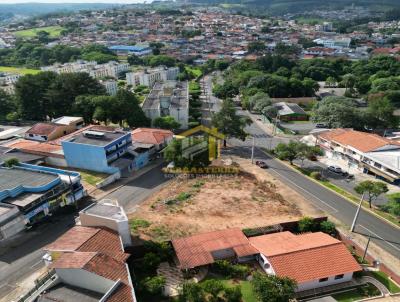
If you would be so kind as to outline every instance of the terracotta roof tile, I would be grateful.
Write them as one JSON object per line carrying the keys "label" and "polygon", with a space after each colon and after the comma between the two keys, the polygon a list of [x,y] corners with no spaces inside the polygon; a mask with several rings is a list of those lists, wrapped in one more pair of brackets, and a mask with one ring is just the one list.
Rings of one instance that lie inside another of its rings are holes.
{"label": "terracotta roof tile", "polygon": [[51,266],[52,268],[63,269],[74,269],[72,268],[80,269],[84,267],[97,253],[95,252],[64,252]]}
{"label": "terracotta roof tile", "polygon": [[218,231],[203,233],[184,238],[171,240],[181,266],[181,268],[191,268],[212,263],[215,261],[211,253],[214,251],[226,249],[232,249],[238,252],[237,256],[245,256],[257,253],[257,251],[251,247],[248,240],[241,230],[233,227],[233,229],[229,229]]}
{"label": "terracotta roof tile", "polygon": [[83,252],[92,252],[94,251],[101,252],[110,256],[121,262],[125,262],[130,255],[124,252],[121,243],[119,235],[115,232],[111,230],[107,229],[108,230],[102,229],[95,234],[80,246],[77,250]]}
{"label": "terracotta roof tile", "polygon": [[357,131],[345,129],[337,129],[332,131],[323,133],[319,136],[322,138],[333,141],[337,143],[345,146],[349,146],[362,152],[369,152],[388,145],[398,145],[400,148],[400,143],[394,141],[380,136],[375,134],[368,133]]}
{"label": "terracotta roof tile", "polygon": [[147,128],[137,128],[131,132],[133,141],[136,142],[147,144],[160,144],[164,143],[166,139],[174,137],[173,136],[173,132],[172,132],[168,130],[161,129]]}
{"label": "terracotta roof tile", "polygon": [[[79,226],[75,226],[69,230],[52,243],[46,246],[44,250],[53,251],[74,251],[78,250],[81,246],[97,233],[101,230],[97,228]],[[94,252],[97,250],[93,250],[90,252]]]}
{"label": "terracotta roof tile", "polygon": [[58,124],[54,123],[37,123],[31,127],[26,133],[30,134],[28,133],[39,135],[49,135],[53,132],[59,127],[65,127],[65,125]]}
{"label": "terracotta roof tile", "polygon": [[343,243],[326,234],[319,232],[300,235],[295,235],[289,232],[282,232],[273,234],[254,237],[249,239],[252,245],[264,255],[265,255],[270,262],[275,272],[278,276],[285,276],[294,279],[299,283],[337,275],[344,274],[361,270],[360,266],[349,252]]}

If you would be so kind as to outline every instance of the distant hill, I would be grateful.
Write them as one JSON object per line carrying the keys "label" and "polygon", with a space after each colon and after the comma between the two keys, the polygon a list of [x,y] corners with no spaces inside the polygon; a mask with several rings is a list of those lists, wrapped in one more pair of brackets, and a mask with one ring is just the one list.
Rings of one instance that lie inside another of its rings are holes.
{"label": "distant hill", "polygon": [[63,12],[72,12],[82,10],[87,10],[108,8],[117,5],[110,3],[48,3],[22,3],[18,4],[0,4],[0,20],[9,18],[15,16],[33,16],[37,15],[54,13]]}
{"label": "distant hill", "polygon": [[338,0],[332,1],[310,0],[189,0],[190,3],[220,4],[243,4],[249,7],[262,7],[267,9],[274,13],[296,13],[318,9],[340,9],[350,5],[379,8],[400,7],[400,0]]}

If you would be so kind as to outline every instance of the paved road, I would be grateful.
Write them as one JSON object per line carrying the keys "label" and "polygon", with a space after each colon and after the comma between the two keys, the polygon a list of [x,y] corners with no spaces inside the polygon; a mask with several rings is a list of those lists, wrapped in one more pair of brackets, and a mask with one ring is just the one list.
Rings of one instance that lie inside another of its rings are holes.
{"label": "paved road", "polygon": [[[254,123],[246,129],[252,135],[256,137],[255,159],[265,160],[270,167],[270,171],[291,187],[303,195],[318,208],[330,214],[347,225],[351,225],[356,210],[356,206],[345,199],[328,190],[289,168],[278,161],[266,155],[260,148],[266,148],[270,140],[269,136],[265,134],[259,126]],[[372,241],[394,256],[400,259],[400,230],[397,228],[385,222],[366,211],[362,210],[358,219],[355,231],[366,236],[371,235]],[[248,139],[244,142],[236,139],[228,140],[229,145],[236,146],[230,152],[240,155],[247,158],[251,157],[251,148],[252,140]]]}
{"label": "paved road", "polygon": [[18,282],[44,266],[44,262],[41,260],[44,253],[42,249],[44,246],[52,242],[64,233],[74,225],[74,215],[70,214],[52,218],[54,219],[50,222],[42,224],[35,229],[30,231],[21,233],[19,236],[10,242],[0,245],[0,300],[13,290]]}
{"label": "paved road", "polygon": [[209,75],[205,75],[200,81],[202,92],[200,99],[202,101],[202,105],[201,109],[202,113],[202,124],[208,126],[210,126],[212,114],[219,111],[221,107],[222,101],[214,96],[212,93],[212,76]]}
{"label": "paved road", "polygon": [[117,199],[119,204],[124,207],[125,211],[129,212],[133,211],[136,205],[137,205],[159,189],[163,185],[169,180],[164,174],[161,170],[162,164],[150,170],[144,174],[121,187],[115,191],[109,194],[104,197],[106,199]]}

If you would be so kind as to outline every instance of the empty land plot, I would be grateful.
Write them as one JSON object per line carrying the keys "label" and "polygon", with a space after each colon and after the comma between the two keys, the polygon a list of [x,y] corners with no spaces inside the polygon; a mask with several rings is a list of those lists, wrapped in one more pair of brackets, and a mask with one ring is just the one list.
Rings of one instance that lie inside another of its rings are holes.
{"label": "empty land plot", "polygon": [[[244,163],[241,167],[243,172],[236,176],[217,178],[175,179],[167,186],[140,205],[130,217],[132,229],[144,239],[163,240],[189,235],[198,232],[216,230],[234,227],[245,228],[259,227],[287,221],[296,220],[305,215],[316,216],[321,214],[308,205],[306,201],[297,193],[265,172],[261,176],[251,173],[251,168]],[[142,222],[138,227],[137,220]]]}

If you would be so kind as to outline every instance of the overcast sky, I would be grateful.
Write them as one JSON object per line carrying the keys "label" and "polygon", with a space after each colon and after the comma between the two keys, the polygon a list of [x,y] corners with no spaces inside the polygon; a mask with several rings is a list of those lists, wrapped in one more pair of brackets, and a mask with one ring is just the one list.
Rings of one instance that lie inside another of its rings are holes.
{"label": "overcast sky", "polygon": [[[19,3],[71,3],[122,3],[126,4],[129,3],[137,3],[144,2],[144,0],[0,0],[0,4]],[[150,2],[152,1],[148,1],[146,2]]]}

